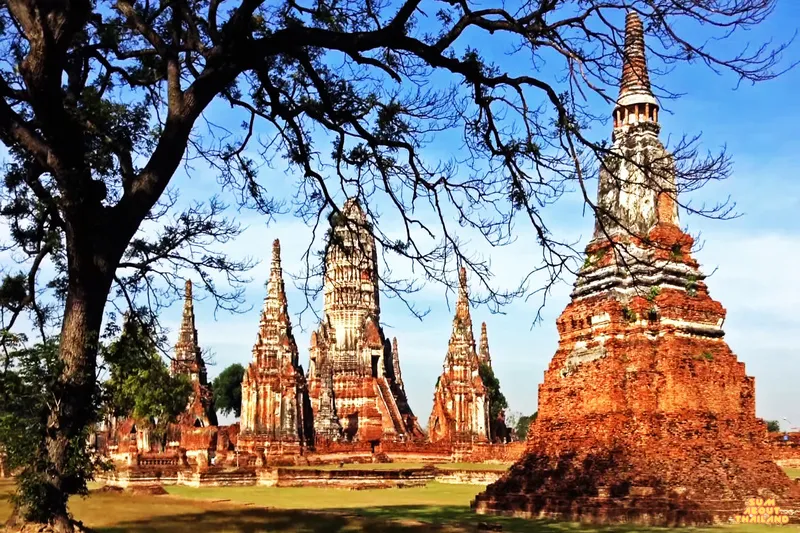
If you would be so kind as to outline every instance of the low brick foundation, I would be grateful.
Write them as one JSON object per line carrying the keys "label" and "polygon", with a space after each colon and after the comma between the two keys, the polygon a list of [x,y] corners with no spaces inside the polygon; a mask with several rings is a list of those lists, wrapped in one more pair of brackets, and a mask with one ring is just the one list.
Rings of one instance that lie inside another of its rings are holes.
{"label": "low brick foundation", "polygon": [[505,472],[504,471],[478,470],[466,470],[436,469],[434,481],[449,484],[460,484],[481,485],[485,486],[495,482],[501,478]]}
{"label": "low brick foundation", "polygon": [[423,486],[433,480],[436,473],[433,468],[417,469],[381,470],[348,469],[332,470],[302,469],[291,469],[279,468],[277,472],[277,487],[323,487],[356,490],[360,489],[397,488]]}
{"label": "low brick foundation", "polygon": [[323,487],[355,490],[362,489],[396,488],[423,486],[433,481],[450,484],[487,485],[496,481],[503,475],[503,471],[491,471],[437,468],[431,465],[421,468],[375,469],[360,469],[343,467],[335,469],[269,467],[256,468],[250,467],[233,468],[229,467],[213,467],[196,470],[184,468],[122,467],[118,470],[106,473],[97,478],[107,486],[129,489],[165,485],[177,485],[193,487],[245,486],[310,487]]}

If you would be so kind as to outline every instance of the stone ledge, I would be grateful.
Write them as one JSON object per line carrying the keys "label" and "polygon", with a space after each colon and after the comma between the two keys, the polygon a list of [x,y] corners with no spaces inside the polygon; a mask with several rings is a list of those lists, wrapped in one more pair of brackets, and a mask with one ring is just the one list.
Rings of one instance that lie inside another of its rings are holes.
{"label": "stone ledge", "polygon": [[[485,515],[489,514],[527,518],[546,518],[598,524],[629,523],[650,526],[693,526],[730,524],[735,523],[734,516],[743,511],[744,502],[739,500],[696,500],[688,501],[675,498],[650,497],[638,498],[611,498],[595,497],[563,498],[517,493],[503,495],[502,502],[480,495],[470,504],[477,514]],[[789,515],[789,524],[800,523],[800,501],[781,502],[782,514]]]}

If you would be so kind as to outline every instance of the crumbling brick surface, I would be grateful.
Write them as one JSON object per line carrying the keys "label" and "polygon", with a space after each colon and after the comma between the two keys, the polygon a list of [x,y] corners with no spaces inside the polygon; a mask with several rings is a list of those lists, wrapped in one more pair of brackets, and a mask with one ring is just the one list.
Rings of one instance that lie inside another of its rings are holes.
{"label": "crumbling brick surface", "polygon": [[273,243],[273,253],[269,279],[252,360],[245,373],[242,384],[242,448],[251,450],[260,443],[267,442],[297,443],[304,446],[313,444],[313,426],[305,376],[299,362],[298,351],[290,322],[280,257],[280,243],[277,239]]}
{"label": "crumbling brick surface", "polygon": [[378,285],[378,268],[375,241],[369,231],[365,213],[357,201],[352,199],[346,202],[341,213],[331,219],[331,231],[325,254],[324,297],[324,314],[319,327],[311,336],[308,389],[317,441],[338,440],[372,442],[382,440],[420,440],[425,437],[407,401],[400,369],[397,342],[389,342],[380,326],[380,309]]}
{"label": "crumbling brick surface", "polygon": [[211,426],[217,424],[216,412],[213,406],[213,394],[207,379],[207,371],[198,342],[193,305],[192,282],[187,280],[185,286],[185,298],[184,307],[178,342],[175,347],[175,357],[171,365],[171,373],[187,375],[192,383],[192,391],[186,411],[180,417],[179,424],[189,426]]}
{"label": "crumbling brick surface", "polygon": [[[632,521],[653,524],[699,524],[724,521],[743,511],[749,498],[773,498],[788,514],[800,508],[800,488],[772,461],[774,446],[769,440],[764,422],[755,416],[755,384],[723,339],[724,308],[709,295],[697,262],[691,257],[692,239],[679,229],[674,205],[675,183],[669,169],[655,177],[633,163],[658,156],[660,162],[671,159],[658,140],[658,126],[652,113],[641,113],[655,104],[647,84],[637,86],[627,79],[622,88],[615,113],[614,148],[625,160],[601,171],[598,203],[605,220],[596,226],[595,237],[587,247],[587,259],[575,283],[572,299],[557,321],[560,344],[539,388],[538,418],[530,427],[526,455],[472,503],[478,511],[530,516],[549,516],[600,522]],[[636,58],[636,65],[626,65],[625,76],[645,67],[640,23],[634,13],[627,18],[626,61]]]}
{"label": "crumbling brick surface", "polygon": [[791,433],[771,433],[770,436],[772,447],[772,456],[776,463],[782,466],[796,468],[800,468],[800,433],[795,432]]}
{"label": "crumbling brick surface", "polygon": [[[769,441],[765,423],[755,416],[754,382],[723,339],[724,308],[711,299],[703,282],[694,281],[690,291],[663,284],[656,289],[635,286],[631,293],[608,290],[573,298],[557,321],[561,341],[539,388],[539,415],[529,432],[527,453],[508,474],[476,499],[474,506],[481,512],[500,512],[528,516],[556,516],[598,521],[632,520],[649,523],[678,524],[715,522],[742,511],[748,497],[774,497],[785,509],[797,504],[798,488],[773,461],[774,444]],[[686,253],[676,262],[694,268],[695,263]],[[608,268],[606,263],[585,270]]]}
{"label": "crumbling brick surface", "polygon": [[470,312],[465,269],[461,268],[459,274],[460,287],[451,336],[443,367],[443,371],[436,383],[433,401],[433,406],[428,425],[428,437],[433,442],[448,441],[489,442],[489,402],[486,389],[479,374],[481,363],[491,364],[484,326],[481,355],[477,352]]}
{"label": "crumbling brick surface", "polygon": [[[721,337],[692,336],[661,320],[630,320],[614,298],[593,298],[571,302],[559,320],[560,346],[539,389],[539,417],[531,427],[527,455],[501,480],[476,499],[477,508],[532,516],[551,515],[594,520],[636,520],[670,524],[711,522],[742,510],[747,498],[759,496],[775,497],[781,506],[788,507],[800,496],[796,487],[774,462],[764,422],[755,417],[754,382]],[[693,297],[666,289],[654,299],[661,317],[711,323],[725,317],[721,307],[704,293]],[[595,316],[611,317],[603,327],[593,326]],[[634,301],[629,308],[639,310],[642,302]]]}

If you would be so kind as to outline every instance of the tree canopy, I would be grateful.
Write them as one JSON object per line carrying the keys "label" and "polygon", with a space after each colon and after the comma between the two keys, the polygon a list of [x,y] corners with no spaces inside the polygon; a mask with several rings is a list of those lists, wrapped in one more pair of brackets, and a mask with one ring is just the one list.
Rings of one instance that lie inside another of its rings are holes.
{"label": "tree canopy", "polygon": [[486,388],[490,411],[490,426],[492,429],[492,433],[491,437],[494,438],[494,434],[495,422],[498,418],[501,412],[505,410],[508,406],[507,400],[500,389],[500,384],[499,380],[494,374],[492,367],[484,362],[479,368],[479,374],[483,383]]}
{"label": "tree canopy", "polygon": [[232,364],[223,370],[213,381],[212,385],[215,409],[227,415],[233,413],[236,418],[241,417],[242,394],[241,385],[244,375],[245,370],[243,366],[239,364]]}
{"label": "tree canopy", "polygon": [[528,431],[531,423],[535,421],[538,415],[538,411],[530,415],[524,415],[519,417],[516,422],[515,428],[515,432],[519,440],[525,440],[527,437]]}
{"label": "tree canopy", "polygon": [[780,422],[776,420],[769,420],[771,421],[766,421],[767,429],[768,432],[779,432],[780,430]]}
{"label": "tree canopy", "polygon": [[[6,366],[0,380],[0,447],[5,451],[8,469],[18,472],[16,476],[17,490],[13,498],[19,518],[36,521],[47,521],[46,503],[55,496],[47,492],[46,473],[37,468],[47,456],[46,442],[48,414],[53,391],[56,387],[62,364],[58,356],[58,337],[53,337],[46,342],[27,346],[24,337],[17,337],[6,355]],[[87,452],[86,442],[91,428],[85,427],[82,433],[69,441],[70,453],[73,461],[62,471],[70,493],[87,494],[85,481],[100,464]],[[95,394],[90,400],[99,402],[99,394]]]}
{"label": "tree canopy", "polygon": [[134,418],[141,426],[149,429],[155,440],[165,445],[167,426],[174,421],[186,409],[192,389],[191,383],[186,375],[172,376],[153,339],[155,335],[148,326],[137,320],[128,318],[124,324],[119,338],[102,350],[104,362],[108,365],[109,377],[103,384],[104,393],[103,404],[107,413],[113,416]]}
{"label": "tree canopy", "polygon": [[[0,137],[9,155],[0,203],[19,270],[8,271],[0,284],[0,331],[13,332],[27,314],[42,340],[60,330],[58,379],[53,381],[54,408],[48,413],[47,457],[38,467],[49,474],[41,487],[40,513],[62,531],[71,530],[65,497],[76,490],[66,471],[72,447],[96,414],[95,387],[100,331],[107,302],[119,309],[148,305],[154,313],[180,296],[183,279],[191,272],[220,309],[237,309],[250,260],[229,257],[216,245],[236,237],[241,231],[215,193],[223,191],[268,217],[290,211],[314,228],[331,212],[339,212],[345,197],[358,197],[368,213],[365,225],[385,253],[413,262],[420,278],[456,286],[454,271],[463,264],[484,289],[482,300],[498,306],[527,291],[550,288],[565,272],[578,270],[580,251],[550,230],[546,208],[570,189],[580,191],[587,207],[597,210],[586,183],[611,147],[591,140],[588,130],[600,120],[591,102],[612,102],[619,79],[624,11],[638,11],[651,38],[650,56],[662,64],[696,61],[752,82],[767,79],[779,72],[781,45],[738,51],[709,45],[760,22],[772,11],[776,0],[688,0],[681,2],[642,0],[522,0],[513,6],[413,0],[320,1],[202,0],[117,0],[113,2],[10,0],[0,5]],[[542,287],[530,287],[524,275],[517,290],[500,290],[491,278],[488,258],[475,258],[459,233],[471,229],[494,246],[509,243],[518,224],[525,224],[536,235],[542,260],[530,270],[547,274]],[[727,155],[701,155],[692,136],[673,145],[680,193],[728,175]],[[212,197],[183,202],[169,184],[182,162],[200,161],[217,172]],[[284,198],[274,196],[261,168],[283,164],[297,191]],[[458,136],[463,149],[449,158],[425,150],[443,134]],[[399,298],[418,287],[415,279],[394,279],[382,273],[382,288]],[[513,65],[494,64],[481,51],[498,46],[515,51]],[[213,101],[243,125],[233,132],[208,112]],[[677,199],[685,209],[710,216],[726,216],[727,204],[697,207]],[[321,285],[310,253],[304,288],[314,295]]]}

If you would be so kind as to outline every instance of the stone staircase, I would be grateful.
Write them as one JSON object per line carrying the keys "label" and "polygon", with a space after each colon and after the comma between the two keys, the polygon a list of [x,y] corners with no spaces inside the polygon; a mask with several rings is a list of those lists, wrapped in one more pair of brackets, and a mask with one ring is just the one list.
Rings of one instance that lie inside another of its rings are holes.
{"label": "stone staircase", "polygon": [[393,422],[396,431],[398,435],[406,433],[405,423],[390,389],[389,385],[385,377],[380,377],[375,380],[380,399],[379,406],[384,406]]}

